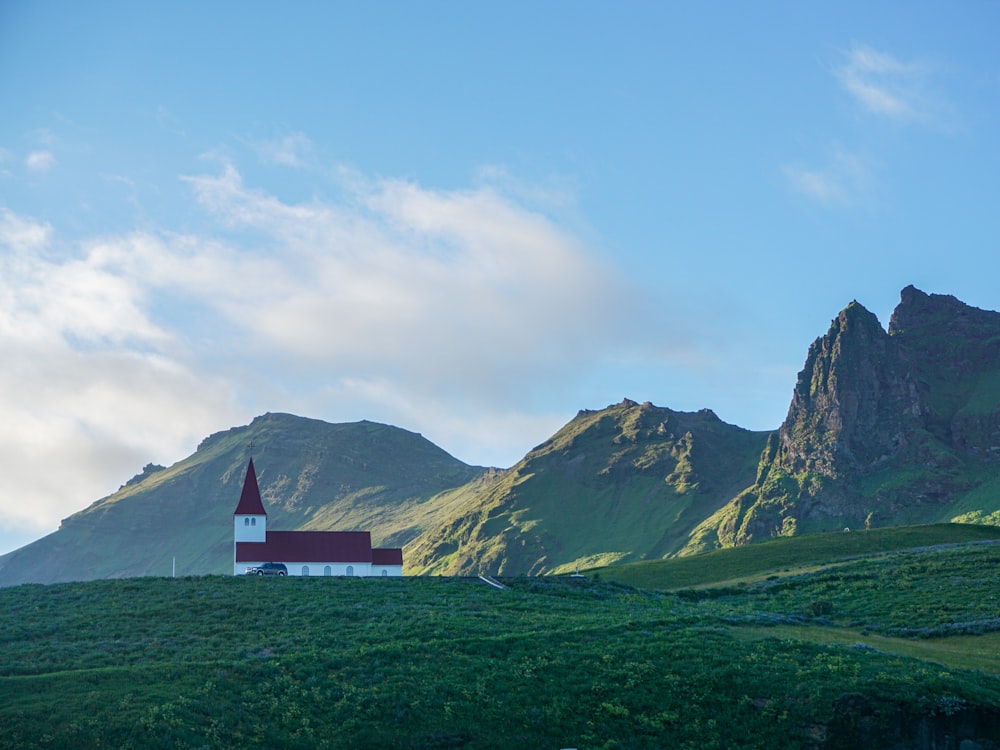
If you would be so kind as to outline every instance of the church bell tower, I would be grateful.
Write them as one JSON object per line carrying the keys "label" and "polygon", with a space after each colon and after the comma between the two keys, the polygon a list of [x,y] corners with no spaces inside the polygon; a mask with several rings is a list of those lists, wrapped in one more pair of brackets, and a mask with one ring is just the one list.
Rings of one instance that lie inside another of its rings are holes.
{"label": "church bell tower", "polygon": [[234,512],[234,568],[236,561],[236,544],[242,542],[266,542],[266,513],[261,498],[253,461],[251,456],[248,466],[239,502]]}

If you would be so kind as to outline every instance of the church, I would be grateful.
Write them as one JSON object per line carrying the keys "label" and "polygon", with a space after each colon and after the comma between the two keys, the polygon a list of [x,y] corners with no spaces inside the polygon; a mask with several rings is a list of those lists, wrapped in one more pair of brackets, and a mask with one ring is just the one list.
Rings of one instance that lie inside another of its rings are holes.
{"label": "church", "polygon": [[234,512],[234,575],[244,574],[248,567],[257,567],[268,562],[285,564],[289,576],[401,576],[403,561],[401,548],[372,548],[369,531],[267,531],[267,515],[262,502],[252,457],[248,466],[239,502]]}

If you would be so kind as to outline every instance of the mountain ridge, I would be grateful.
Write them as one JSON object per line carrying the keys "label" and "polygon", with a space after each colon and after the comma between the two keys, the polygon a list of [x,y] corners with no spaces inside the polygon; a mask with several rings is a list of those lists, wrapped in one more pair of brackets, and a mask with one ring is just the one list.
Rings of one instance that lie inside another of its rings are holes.
{"label": "mountain ridge", "polygon": [[[403,549],[412,569],[425,573],[466,574],[482,569],[503,574],[563,572],[576,568],[656,556],[676,551],[680,539],[707,510],[723,504],[732,490],[750,480],[766,436],[724,423],[712,411],[680,412],[627,399],[600,411],[583,410],[549,440],[536,447],[458,517],[448,519]],[[601,535],[567,533],[567,529],[594,524],[603,530]]]}
{"label": "mountain ridge", "polygon": [[805,532],[951,521],[1000,524],[1000,313],[973,308],[948,295],[929,295],[908,285],[886,328],[857,300],[847,305],[810,347],[795,384],[787,416],[777,430],[753,432],[724,422],[710,410],[681,412],[628,399],[599,410],[584,410],[509,469],[468,466],[414,432],[366,421],[338,425],[286,414],[264,414],[249,424],[208,435],[192,455],[168,468],[150,464],[115,492],[67,518],[55,533],[0,558],[0,584],[167,573],[174,557],[181,573],[224,573],[231,555],[231,515],[252,440],[270,527],[290,529],[368,528],[376,545],[403,547],[407,574],[558,573],[584,567],[684,555]]}
{"label": "mountain ridge", "polygon": [[995,481],[995,463],[1000,456],[1000,313],[979,310],[946,295],[928,295],[909,285],[903,290],[887,331],[860,303],[852,302],[833,320],[827,333],[814,341],[796,383],[788,415],[763,454],[757,480],[700,530],[702,534],[714,527],[720,544],[742,544],[802,530],[836,526],[868,526],[901,516],[933,521],[935,512],[979,485]]}

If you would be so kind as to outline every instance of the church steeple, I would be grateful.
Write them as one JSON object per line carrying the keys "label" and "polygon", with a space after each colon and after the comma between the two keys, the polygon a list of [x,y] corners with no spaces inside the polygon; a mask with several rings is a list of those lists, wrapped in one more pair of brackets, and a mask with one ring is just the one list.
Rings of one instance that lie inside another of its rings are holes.
{"label": "church steeple", "polygon": [[234,515],[267,515],[262,502],[252,457],[249,460],[241,495],[239,502],[234,512]]}

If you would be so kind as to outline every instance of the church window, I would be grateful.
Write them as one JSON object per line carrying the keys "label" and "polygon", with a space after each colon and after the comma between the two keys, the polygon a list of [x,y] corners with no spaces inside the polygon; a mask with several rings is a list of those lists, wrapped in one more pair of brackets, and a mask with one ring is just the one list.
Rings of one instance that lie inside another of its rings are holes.
{"label": "church window", "polygon": [[252,518],[250,519],[251,523],[251,526],[255,526],[256,524],[256,518]]}
{"label": "church window", "polygon": [[305,576],[309,576],[310,575],[309,571],[309,567],[307,565],[303,565],[302,568],[301,575]]}
{"label": "church window", "polygon": [[324,576],[330,576],[332,575],[332,571],[331,566],[327,565],[328,566],[324,566]]}
{"label": "church window", "polygon": [[354,574],[354,570],[353,566],[349,565],[348,565],[346,569],[346,575],[349,576],[353,576]]}
{"label": "church window", "polygon": [[244,518],[244,524],[245,526],[249,526],[250,520],[249,518]]}

